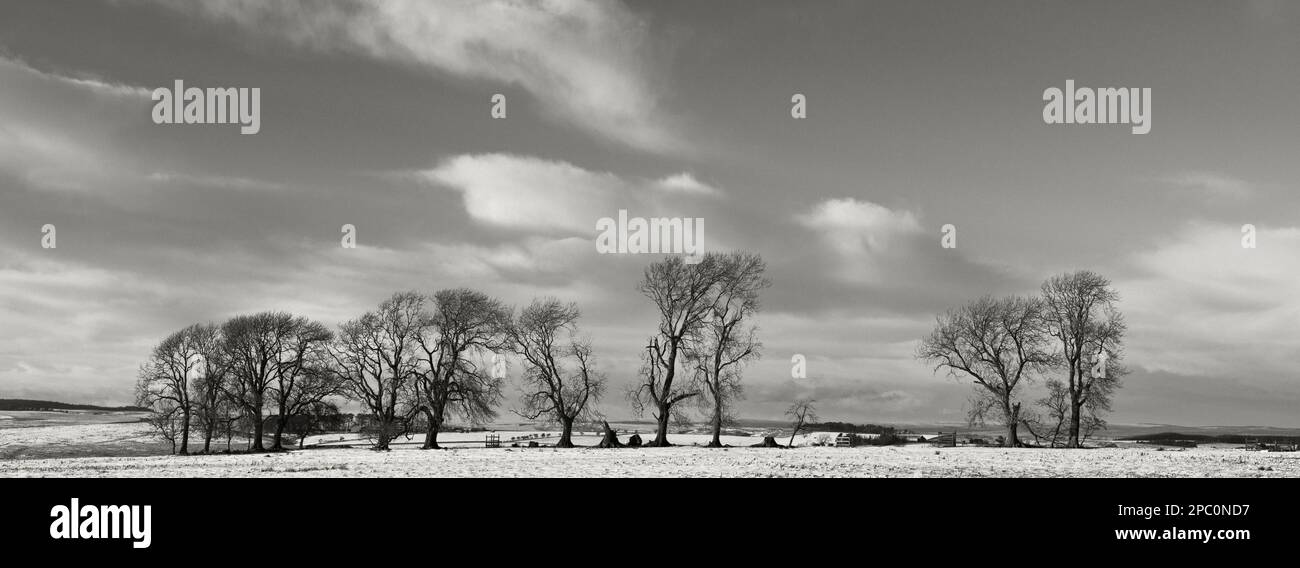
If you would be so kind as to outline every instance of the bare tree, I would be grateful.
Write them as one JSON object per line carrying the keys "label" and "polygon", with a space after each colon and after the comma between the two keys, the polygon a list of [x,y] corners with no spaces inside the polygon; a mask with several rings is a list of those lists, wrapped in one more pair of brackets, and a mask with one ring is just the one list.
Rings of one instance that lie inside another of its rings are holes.
{"label": "bare tree", "polygon": [[263,440],[264,427],[263,412],[266,408],[267,396],[274,383],[282,374],[285,363],[285,354],[294,340],[294,332],[304,320],[283,312],[262,312],[256,314],[236,316],[222,325],[221,334],[224,340],[225,356],[230,358],[231,379],[227,385],[227,395],[241,406],[244,415],[250,420],[252,430],[250,451],[265,451]]}
{"label": "bare tree", "polygon": [[328,359],[326,350],[334,335],[325,325],[302,317],[294,317],[284,322],[283,337],[277,357],[273,382],[268,391],[277,412],[272,450],[283,450],[283,434],[291,419],[327,398],[340,393],[342,387],[337,375],[327,371]]}
{"label": "bare tree", "polygon": [[195,377],[191,384],[193,392],[191,398],[195,408],[194,414],[203,437],[203,453],[210,453],[212,439],[221,433],[223,420],[222,407],[226,397],[227,382],[229,378],[232,359],[225,353],[220,328],[213,324],[201,324],[193,328],[193,340],[197,348],[200,360]]}
{"label": "bare tree", "polygon": [[[1115,306],[1120,297],[1105,277],[1087,270],[1053,276],[1041,285],[1047,328],[1060,350],[1061,365],[1066,368],[1066,385],[1070,406],[1067,447],[1080,448],[1081,423],[1086,405],[1093,414],[1109,409],[1111,397],[1125,371],[1119,364],[1126,324]],[[1092,357],[1104,357],[1106,368],[1092,372]]]}
{"label": "bare tree", "polygon": [[794,439],[801,431],[805,430],[807,424],[816,423],[818,419],[814,405],[815,399],[806,398],[797,400],[786,410],[785,415],[791,418],[792,422],[792,435],[788,445],[793,448]]}
{"label": "bare tree", "polygon": [[414,376],[417,405],[415,410],[424,414],[427,423],[424,449],[438,449],[437,436],[448,418],[454,414],[472,423],[482,423],[496,417],[495,406],[501,401],[504,378],[479,363],[484,355],[507,349],[506,331],[510,325],[511,312],[499,301],[481,292],[464,288],[438,291],[434,296],[435,312],[421,319],[421,328],[415,339],[418,347],[419,366]]}
{"label": "bare tree", "polygon": [[710,413],[712,437],[709,447],[723,447],[720,438],[723,426],[733,421],[730,411],[733,401],[743,396],[742,371],[745,364],[760,355],[761,345],[757,340],[755,326],[746,324],[759,309],[758,293],[772,284],[764,276],[766,266],[759,255],[735,252],[717,257],[718,289],[705,321],[701,326],[698,341],[690,344],[686,353],[688,365],[694,369],[695,388],[706,395],[700,398]]}
{"label": "bare tree", "polygon": [[348,396],[364,405],[372,415],[376,450],[388,450],[390,441],[405,431],[403,396],[417,371],[417,342],[424,324],[424,297],[416,292],[402,292],[394,295],[380,304],[378,309],[341,325],[335,340],[329,350],[331,372],[335,373]]}
{"label": "bare tree", "polygon": [[563,431],[556,447],[571,448],[574,421],[592,419],[591,403],[597,402],[604,393],[606,378],[595,370],[590,340],[579,336],[577,323],[580,313],[575,303],[565,304],[556,299],[535,300],[521,312],[509,331],[515,352],[524,359],[525,366],[523,376],[524,389],[523,409],[515,413],[532,421],[544,417],[561,425]]}
{"label": "bare tree", "polygon": [[1064,383],[1056,379],[1049,379],[1047,383],[1047,394],[1034,403],[1043,409],[1044,417],[1036,426],[1038,430],[1037,432],[1031,427],[1031,432],[1047,441],[1050,447],[1060,447],[1064,427],[1069,415],[1068,391]]}
{"label": "bare tree", "polygon": [[[182,455],[188,454],[188,443],[191,418],[194,407],[190,397],[192,376],[203,361],[195,338],[202,326],[195,325],[171,334],[155,346],[149,358],[140,368],[136,392],[136,399],[139,406],[150,408],[159,416],[160,424],[172,422],[173,418],[179,421],[180,441],[178,453]],[[166,433],[160,427],[160,433]]]}
{"label": "bare tree", "polygon": [[972,418],[982,420],[987,412],[994,412],[1007,429],[1006,443],[1011,446],[1022,446],[1016,432],[1021,419],[1017,387],[1034,373],[1044,370],[1052,360],[1046,348],[1047,339],[1040,300],[1020,297],[996,299],[986,296],[961,308],[949,311],[938,318],[935,330],[919,345],[917,357],[936,365],[935,370],[944,369],[955,378],[965,375],[975,381],[977,395],[973,401]]}
{"label": "bare tree", "polygon": [[181,422],[179,406],[171,400],[156,400],[149,414],[144,420],[157,434],[161,438],[170,445],[172,455],[177,453],[177,440],[181,432]]}
{"label": "bare tree", "polygon": [[645,270],[639,290],[654,302],[659,312],[658,330],[647,347],[642,382],[632,388],[628,394],[634,410],[639,416],[650,408],[658,424],[657,437],[646,446],[668,446],[667,433],[677,403],[702,394],[687,381],[684,388],[676,379],[679,366],[685,362],[684,353],[700,339],[701,328],[712,313],[720,276],[718,254],[708,253],[696,264],[687,264],[681,256],[672,256],[652,264]]}
{"label": "bare tree", "polygon": [[217,423],[219,427],[218,433],[225,438],[226,444],[226,453],[230,453],[233,439],[238,430],[238,426],[245,420],[242,407],[238,402],[227,396],[222,396],[217,406]]}

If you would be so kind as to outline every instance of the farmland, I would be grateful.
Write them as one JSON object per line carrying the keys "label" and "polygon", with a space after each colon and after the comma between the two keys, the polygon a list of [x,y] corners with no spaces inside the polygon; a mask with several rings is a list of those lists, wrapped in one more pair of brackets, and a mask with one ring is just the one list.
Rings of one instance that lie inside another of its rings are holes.
{"label": "farmland", "polygon": [[[700,448],[709,440],[699,433],[669,436],[678,448],[558,449],[546,447],[548,432],[535,430],[500,430],[501,448],[484,448],[484,432],[445,434],[438,439],[449,449],[421,451],[421,437],[401,438],[388,453],[365,449],[366,440],[354,434],[337,434],[308,438],[306,450],[275,453],[172,456],[149,436],[148,427],[125,416],[90,415],[80,420],[48,420],[38,426],[31,415],[27,420],[6,419],[0,433],[0,476],[41,477],[1276,477],[1300,477],[1300,452],[1280,453],[1253,451],[1229,445],[1207,445],[1184,449],[1119,442],[1118,447],[1083,450],[1013,449],[982,447],[937,448],[925,443],[900,446],[840,448],[807,446],[819,436],[818,432],[797,437],[794,449],[751,448],[755,436],[725,436],[723,442],[734,447],[719,449]],[[592,446],[599,438],[589,432],[574,438],[577,445]],[[537,441],[540,447],[527,447],[529,441]],[[21,421],[32,425],[15,427]]]}

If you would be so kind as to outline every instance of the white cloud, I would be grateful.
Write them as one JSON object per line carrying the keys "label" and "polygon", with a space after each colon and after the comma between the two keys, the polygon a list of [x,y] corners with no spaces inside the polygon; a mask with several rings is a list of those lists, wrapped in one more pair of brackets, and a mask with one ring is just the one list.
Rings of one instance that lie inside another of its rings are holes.
{"label": "white cloud", "polygon": [[824,200],[807,212],[795,216],[796,222],[818,234],[824,246],[838,254],[840,277],[847,280],[871,282],[879,282],[887,276],[884,265],[887,261],[906,255],[914,246],[915,240],[923,231],[914,214],[907,210],[896,211],[875,203],[848,198]]}
{"label": "white cloud", "polygon": [[[477,221],[491,226],[512,228],[523,231],[594,237],[597,220],[603,217],[615,217],[620,209],[628,210],[630,216],[656,217],[667,216],[699,216],[673,214],[690,208],[690,198],[713,195],[708,190],[664,191],[663,180],[655,181],[621,177],[611,173],[590,171],[566,162],[506,154],[458,155],[443,161],[433,169],[420,173],[425,179],[461,192],[467,213]],[[701,188],[705,188],[691,177],[673,176],[665,179],[679,178],[676,183],[693,182]]]}
{"label": "white cloud", "polygon": [[290,1],[209,0],[201,3],[167,4],[182,10],[198,9],[202,13],[274,37],[286,37],[295,44],[320,51],[354,52],[376,59],[423,67],[433,71],[520,87],[538,99],[553,116],[600,136],[638,148],[660,152],[680,148],[685,143],[672,134],[668,118],[658,109],[658,82],[652,75],[653,63],[646,59],[651,38],[647,23],[620,3],[579,0],[550,0],[546,2],[389,0],[381,2],[336,1],[331,3]]}
{"label": "white cloud", "polygon": [[693,174],[686,172],[676,174],[666,177],[656,182],[656,186],[662,190],[668,192],[676,192],[688,194],[695,194],[711,196],[719,196],[723,193],[719,189],[701,182],[695,178]]}
{"label": "white cloud", "polygon": [[593,235],[596,219],[610,215],[624,190],[624,182],[613,174],[591,172],[565,162],[504,154],[462,155],[446,160],[424,175],[430,180],[460,191],[463,195],[466,211],[472,218],[490,225],[535,231],[558,231]]}
{"label": "white cloud", "polygon": [[1300,271],[1300,228],[1258,226],[1258,249],[1241,248],[1241,226],[1196,221],[1167,241],[1131,257],[1137,275],[1116,280],[1116,286],[1123,296],[1121,306],[1130,323],[1129,361],[1151,371],[1197,376],[1248,377],[1256,384],[1277,384],[1294,376],[1295,347],[1300,336],[1295,323],[1300,320],[1300,294],[1296,294],[1296,278]]}

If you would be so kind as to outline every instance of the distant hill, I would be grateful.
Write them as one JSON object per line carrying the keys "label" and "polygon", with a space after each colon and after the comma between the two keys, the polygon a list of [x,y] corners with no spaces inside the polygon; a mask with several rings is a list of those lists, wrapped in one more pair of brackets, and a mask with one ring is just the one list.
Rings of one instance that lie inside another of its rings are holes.
{"label": "distant hill", "polygon": [[1270,435],[1222,434],[1218,435],[1196,434],[1181,432],[1159,432],[1161,433],[1148,434],[1125,437],[1119,439],[1127,441],[1164,442],[1186,442],[1209,443],[1239,444],[1260,442],[1265,443],[1285,443],[1292,444],[1300,442],[1300,436]]}
{"label": "distant hill", "polygon": [[75,404],[51,401],[20,399],[0,399],[0,411],[27,411],[60,410],[109,411],[138,412],[147,411],[147,409],[134,406],[108,407],[80,404]]}

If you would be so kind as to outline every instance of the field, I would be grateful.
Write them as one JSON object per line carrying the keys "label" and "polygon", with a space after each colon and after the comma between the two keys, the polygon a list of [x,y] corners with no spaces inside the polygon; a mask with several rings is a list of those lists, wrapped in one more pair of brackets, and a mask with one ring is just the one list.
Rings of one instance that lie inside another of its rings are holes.
{"label": "field", "polygon": [[100,456],[134,456],[167,454],[170,447],[153,438],[148,427],[139,421],[144,417],[143,413],[76,411],[2,411],[0,415],[0,460]]}
{"label": "field", "polygon": [[[447,433],[439,439],[449,450],[419,451],[420,438],[400,439],[391,452],[375,452],[362,447],[366,442],[353,435],[327,435],[307,439],[310,449],[281,453],[180,456],[165,455],[167,448],[150,439],[147,427],[128,416],[94,416],[63,420],[30,416],[0,420],[0,476],[45,477],[767,477],[1300,477],[1300,453],[1270,453],[1225,446],[1205,446],[1183,450],[1122,443],[1120,447],[1076,451],[974,447],[936,448],[924,443],[903,446],[841,448],[800,446],[818,438],[818,433],[797,437],[794,449],[751,448],[754,436],[728,436],[722,441],[736,447],[715,449],[691,446],[708,442],[707,435],[687,434],[669,436],[680,447],[605,450],[592,448],[562,450],[546,447],[526,448],[529,439],[544,445],[552,442],[554,433],[525,430],[499,432],[504,448],[484,448],[484,433]],[[590,433],[574,439],[578,445],[592,445],[598,439]]]}

